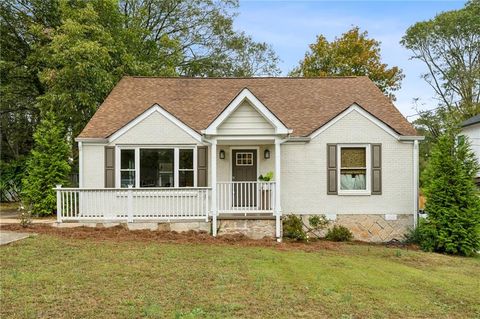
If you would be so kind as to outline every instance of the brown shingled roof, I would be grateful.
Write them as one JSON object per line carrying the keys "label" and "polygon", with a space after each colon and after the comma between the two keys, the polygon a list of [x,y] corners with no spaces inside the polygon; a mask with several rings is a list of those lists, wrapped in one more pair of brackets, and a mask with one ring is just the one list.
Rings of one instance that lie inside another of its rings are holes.
{"label": "brown shingled roof", "polygon": [[173,78],[151,77],[124,77],[115,87],[78,137],[83,138],[107,138],[153,105],[158,104],[193,129],[199,131],[205,129],[237,95],[242,89],[247,88],[289,128],[293,130],[292,136],[306,136],[325,124],[355,102],[385,123],[401,135],[417,135],[416,131],[368,77],[330,77],[308,78]]}

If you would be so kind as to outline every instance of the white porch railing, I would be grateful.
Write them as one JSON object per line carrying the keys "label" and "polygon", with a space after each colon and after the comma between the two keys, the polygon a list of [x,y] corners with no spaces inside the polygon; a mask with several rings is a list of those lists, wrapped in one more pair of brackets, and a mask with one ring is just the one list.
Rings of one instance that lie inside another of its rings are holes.
{"label": "white porch railing", "polygon": [[275,198],[276,194],[275,189],[275,182],[238,182],[235,181],[231,182],[217,182],[217,208],[219,214],[238,213],[273,213],[275,210]]}
{"label": "white porch railing", "polygon": [[204,219],[208,222],[210,206],[210,188],[121,188],[109,189],[65,188],[57,187],[57,218],[58,222],[67,221],[84,221],[88,220],[117,221],[124,221],[131,222],[135,221],[162,220]]}

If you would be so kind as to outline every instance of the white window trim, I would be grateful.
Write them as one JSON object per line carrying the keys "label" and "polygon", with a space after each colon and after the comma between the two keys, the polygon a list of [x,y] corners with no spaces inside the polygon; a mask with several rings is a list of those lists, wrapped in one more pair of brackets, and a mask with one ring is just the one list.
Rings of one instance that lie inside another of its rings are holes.
{"label": "white window trim", "polygon": [[[193,187],[197,187],[197,145],[150,145],[146,146],[130,145],[126,145],[118,146],[118,144],[115,148],[115,187],[120,189],[121,185],[120,181],[121,173],[121,167],[120,169],[121,161],[120,157],[121,155],[121,150],[126,150],[130,149],[135,151],[135,188],[140,188],[140,149],[174,149],[174,187],[177,188],[179,184],[179,149],[193,149],[193,161],[194,183]],[[190,169],[183,169],[186,170],[192,170]]]}
{"label": "white window trim", "polygon": [[[124,172],[132,172],[133,170],[135,177],[135,185],[138,177],[137,170],[137,154],[134,149],[126,148],[122,150],[134,150],[134,168],[130,168],[124,169],[121,168],[121,161],[119,161],[118,166],[119,173],[118,174],[119,187],[121,187],[120,183],[121,181],[121,173]],[[119,152],[119,159],[121,155],[121,149]]]}
{"label": "white window trim", "polygon": [[[338,181],[337,185],[338,195],[345,195],[349,196],[360,195],[371,195],[371,144],[337,144],[337,181]],[[341,187],[341,148],[352,148],[354,147],[364,147],[366,150],[366,190],[342,190]]]}
{"label": "white window trim", "polygon": [[[254,152],[246,151],[244,152],[238,152],[236,153],[235,164],[237,166],[253,166],[254,164],[254,159],[253,161],[254,156]],[[251,162],[250,164],[246,163],[248,164],[240,163],[240,165],[238,161],[239,159],[239,155],[246,155],[249,154],[251,155]]]}

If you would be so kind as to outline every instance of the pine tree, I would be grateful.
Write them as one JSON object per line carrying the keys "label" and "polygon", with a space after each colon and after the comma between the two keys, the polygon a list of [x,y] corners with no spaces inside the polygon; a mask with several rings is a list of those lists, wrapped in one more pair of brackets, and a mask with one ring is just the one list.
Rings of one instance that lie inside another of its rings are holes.
{"label": "pine tree", "polygon": [[471,255],[480,250],[480,198],[474,182],[474,177],[480,168],[470,147],[469,142],[461,138],[457,138],[457,131],[449,128],[438,140],[432,151],[430,160],[425,172],[425,193],[427,200],[425,208],[429,215],[426,221],[420,225],[424,240],[420,243],[425,250],[432,250],[452,254]]}
{"label": "pine tree", "polygon": [[56,207],[56,195],[53,189],[57,184],[66,184],[67,177],[71,169],[68,161],[70,153],[69,145],[65,139],[63,124],[57,120],[56,116],[52,112],[48,112],[37,128],[34,134],[34,140],[35,144],[27,161],[26,174],[22,182],[23,186],[22,195],[25,202],[31,206],[33,214],[40,216],[48,215],[53,213]]}

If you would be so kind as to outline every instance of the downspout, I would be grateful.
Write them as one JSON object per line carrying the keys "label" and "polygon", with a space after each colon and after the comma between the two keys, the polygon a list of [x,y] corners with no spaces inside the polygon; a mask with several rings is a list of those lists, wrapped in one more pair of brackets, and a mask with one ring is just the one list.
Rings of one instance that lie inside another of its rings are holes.
{"label": "downspout", "polygon": [[413,227],[416,228],[418,224],[417,218],[418,216],[419,202],[418,204],[419,194],[419,144],[418,140],[414,140],[413,145],[413,197],[414,195],[413,202],[413,217],[414,223]]}

